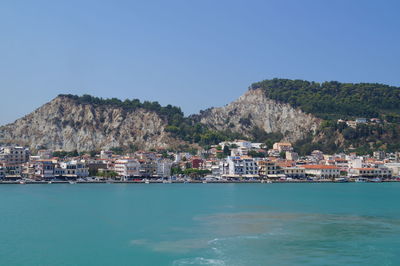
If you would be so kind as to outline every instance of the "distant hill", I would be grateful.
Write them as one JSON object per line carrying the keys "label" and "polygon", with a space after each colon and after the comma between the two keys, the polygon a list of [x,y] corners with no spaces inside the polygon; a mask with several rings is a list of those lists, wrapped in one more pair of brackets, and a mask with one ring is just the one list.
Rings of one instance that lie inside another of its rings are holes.
{"label": "distant hill", "polygon": [[59,95],[55,99],[22,118],[17,120],[13,123],[0,127],[0,142],[5,143],[13,143],[23,145],[28,145],[33,149],[41,148],[62,149],[68,151],[88,151],[113,148],[122,148],[126,150],[176,147],[184,142],[171,137],[166,131],[168,116],[174,114],[183,115],[180,109],[171,106],[163,107],[156,103],[146,102],[142,103],[137,100],[123,102],[117,99],[103,99],[86,95],[80,97],[72,95]]}
{"label": "distant hill", "polygon": [[[247,92],[235,101],[222,107],[211,108],[186,118],[180,108],[172,105],[162,106],[157,102],[134,100],[105,99],[88,95],[79,96],[73,95],[60,95],[53,100],[13,123],[0,127],[0,144],[11,143],[29,146],[34,149],[43,148],[62,149],[68,151],[88,151],[113,148],[122,151],[132,151],[138,149],[168,148],[178,150],[195,150],[201,146],[206,147],[223,141],[241,138],[265,143],[268,148],[275,141],[286,140],[294,143],[297,150],[303,155],[315,149],[319,149],[329,153],[341,151],[353,151],[365,154],[378,149],[390,151],[400,150],[400,88],[386,85],[362,83],[357,84],[330,82],[319,83],[300,80],[272,79],[252,84]],[[338,118],[350,120],[358,117],[379,118],[383,123],[368,123],[350,127],[345,123],[337,123]]]}

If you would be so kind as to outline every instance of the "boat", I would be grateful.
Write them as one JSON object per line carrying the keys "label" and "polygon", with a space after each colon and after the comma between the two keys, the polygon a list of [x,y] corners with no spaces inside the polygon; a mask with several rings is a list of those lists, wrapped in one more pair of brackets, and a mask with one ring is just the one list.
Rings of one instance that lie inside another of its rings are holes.
{"label": "boat", "polygon": [[201,182],[204,184],[206,184],[208,182],[204,180],[204,181]]}
{"label": "boat", "polygon": [[366,183],[367,181],[367,179],[365,178],[363,178],[359,177],[361,178],[356,178],[354,181],[354,182],[359,183]]}
{"label": "boat", "polygon": [[145,179],[147,180],[144,180],[145,184],[149,184],[150,183],[149,180]]}
{"label": "boat", "polygon": [[348,179],[346,178],[335,178],[335,182],[340,183],[344,183],[348,182]]}
{"label": "boat", "polygon": [[25,184],[27,183],[23,180],[19,181],[19,184]]}
{"label": "boat", "polygon": [[370,182],[379,183],[377,182],[382,182],[381,178],[374,178],[370,180]]}
{"label": "boat", "polygon": [[76,182],[74,181],[69,181],[69,184],[76,184]]}

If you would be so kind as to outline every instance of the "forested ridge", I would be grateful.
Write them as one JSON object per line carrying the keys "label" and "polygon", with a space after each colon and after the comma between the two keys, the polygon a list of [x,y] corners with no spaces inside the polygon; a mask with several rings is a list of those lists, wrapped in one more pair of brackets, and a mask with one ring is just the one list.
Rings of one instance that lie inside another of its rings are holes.
{"label": "forested ridge", "polygon": [[400,122],[400,87],[391,86],[375,83],[342,83],[334,81],[320,83],[301,80],[279,79],[272,79],[255,83],[251,85],[250,89],[262,89],[268,98],[281,102],[288,103],[294,107],[297,107],[308,113],[312,114],[323,119],[349,119],[357,117],[362,117],[371,118],[378,117],[389,122]]}
{"label": "forested ridge", "polygon": [[[286,103],[325,120],[315,136],[298,142],[295,146],[301,154],[306,154],[315,149],[319,149],[329,153],[341,151],[354,151],[360,154],[370,153],[374,150],[396,151],[400,149],[399,125],[400,119],[400,88],[398,87],[375,83],[342,83],[334,81],[320,83],[301,80],[279,79],[271,79],[252,84],[250,89],[262,89],[267,97],[276,101]],[[375,123],[359,124],[354,128],[350,127],[345,123],[337,123],[337,119],[352,120],[360,117],[367,118],[379,118],[383,123]]]}

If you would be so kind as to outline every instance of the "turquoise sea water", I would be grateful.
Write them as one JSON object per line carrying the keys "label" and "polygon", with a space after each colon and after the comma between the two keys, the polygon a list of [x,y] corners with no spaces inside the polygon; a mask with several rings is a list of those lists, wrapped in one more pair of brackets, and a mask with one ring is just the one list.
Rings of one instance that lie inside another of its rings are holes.
{"label": "turquoise sea water", "polygon": [[0,185],[0,265],[400,265],[400,183],[360,184],[100,184]]}

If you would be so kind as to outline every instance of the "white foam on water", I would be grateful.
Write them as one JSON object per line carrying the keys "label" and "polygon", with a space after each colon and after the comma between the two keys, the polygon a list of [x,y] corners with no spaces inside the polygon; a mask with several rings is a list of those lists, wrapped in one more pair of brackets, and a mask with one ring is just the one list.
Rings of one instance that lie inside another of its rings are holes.
{"label": "white foam on water", "polygon": [[201,257],[198,257],[194,258],[186,258],[177,260],[173,262],[173,265],[179,266],[182,265],[209,265],[224,266],[226,265],[224,261],[217,259],[209,259]]}

